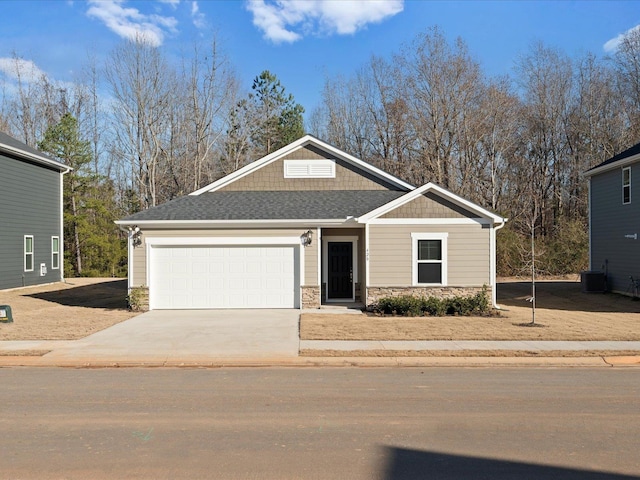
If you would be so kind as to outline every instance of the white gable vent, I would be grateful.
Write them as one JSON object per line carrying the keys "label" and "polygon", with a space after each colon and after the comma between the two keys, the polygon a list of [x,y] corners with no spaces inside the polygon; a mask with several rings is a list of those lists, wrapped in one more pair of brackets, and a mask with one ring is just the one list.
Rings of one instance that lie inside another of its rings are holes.
{"label": "white gable vent", "polygon": [[335,162],[332,160],[284,160],[284,178],[335,178]]}

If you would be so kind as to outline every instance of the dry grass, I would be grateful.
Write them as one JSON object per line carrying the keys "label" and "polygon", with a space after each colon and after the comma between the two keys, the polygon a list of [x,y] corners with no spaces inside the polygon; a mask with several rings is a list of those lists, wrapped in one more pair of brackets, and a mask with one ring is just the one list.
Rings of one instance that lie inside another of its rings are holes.
{"label": "dry grass", "polygon": [[640,302],[621,295],[611,294],[582,294],[580,283],[574,279],[543,281],[537,284],[536,322],[541,328],[531,328],[527,326],[532,320],[531,304],[526,300],[530,295],[531,283],[509,279],[499,283],[497,288],[498,302],[504,309],[499,316],[487,317],[387,317],[367,315],[357,315],[305,314],[301,315],[300,334],[302,340],[572,340],[576,341],[597,340],[640,340]]}
{"label": "dry grass", "polygon": [[298,353],[304,357],[425,357],[550,357],[554,358],[561,357],[603,357],[615,355],[616,356],[634,356],[638,355],[638,351],[621,351],[581,350],[577,351],[555,350],[543,351],[521,350],[350,350],[346,351],[340,350],[325,350],[303,349]]}
{"label": "dry grass", "polygon": [[127,281],[122,279],[100,278],[72,278],[63,283],[9,290],[0,291],[0,304],[12,306],[13,323],[0,323],[0,340],[72,340],[85,337],[136,315],[126,308]]}

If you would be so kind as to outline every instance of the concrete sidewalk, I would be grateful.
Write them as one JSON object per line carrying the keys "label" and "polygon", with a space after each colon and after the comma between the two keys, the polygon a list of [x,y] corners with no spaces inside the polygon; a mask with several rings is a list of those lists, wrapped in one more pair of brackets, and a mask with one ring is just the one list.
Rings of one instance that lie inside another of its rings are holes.
{"label": "concrete sidewalk", "polygon": [[[299,356],[297,352],[274,352],[255,350],[255,346],[242,350],[233,345],[225,351],[216,350],[206,342],[206,335],[197,342],[198,348],[194,348],[193,340],[186,343],[176,342],[167,350],[150,347],[121,350],[110,348],[90,338],[73,341],[0,341],[0,366],[118,367],[201,367],[246,366],[420,366],[581,366],[585,367],[640,366],[640,342],[634,341],[412,341],[295,341],[301,350],[334,350],[344,353],[339,357],[311,356]],[[548,352],[571,352],[574,356],[577,352],[598,351],[607,353],[601,356],[541,357],[531,356],[482,356],[482,351],[504,351],[541,353]],[[406,351],[432,351],[435,355],[426,357],[414,356],[349,356],[348,352],[364,351],[369,350]],[[438,352],[473,352],[474,356],[461,357],[444,354],[439,357]],[[42,356],[29,356],[21,353],[27,351],[48,351],[52,352]],[[617,352],[639,351],[637,356],[616,356]]]}
{"label": "concrete sidewalk", "polygon": [[640,352],[640,341],[463,341],[333,341],[301,340],[300,345],[300,350],[327,350],[350,351],[365,350],[412,351],[492,351],[501,350],[541,352],[558,351],[636,351]]}

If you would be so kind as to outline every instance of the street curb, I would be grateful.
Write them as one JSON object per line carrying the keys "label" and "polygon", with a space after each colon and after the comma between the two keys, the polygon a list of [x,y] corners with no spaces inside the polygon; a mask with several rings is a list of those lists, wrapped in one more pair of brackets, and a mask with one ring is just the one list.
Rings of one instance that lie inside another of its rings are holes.
{"label": "street curb", "polygon": [[129,359],[125,360],[115,359],[47,359],[43,357],[15,356],[0,356],[0,367],[50,367],[83,368],[196,368],[261,367],[597,367],[640,366],[640,356],[626,357],[609,356],[605,357],[303,357],[252,359],[248,358],[223,358],[177,359]]}
{"label": "street curb", "polygon": [[640,356],[607,356],[602,359],[607,363],[612,366],[640,366]]}

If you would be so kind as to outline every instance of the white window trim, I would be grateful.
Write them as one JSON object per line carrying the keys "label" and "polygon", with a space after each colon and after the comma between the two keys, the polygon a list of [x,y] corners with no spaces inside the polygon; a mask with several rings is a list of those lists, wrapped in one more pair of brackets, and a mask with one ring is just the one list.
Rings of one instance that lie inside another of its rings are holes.
{"label": "white window trim", "polygon": [[[33,272],[35,265],[35,257],[34,252],[35,248],[34,235],[24,235],[23,246],[23,266],[25,272]],[[26,248],[26,244],[27,238],[31,238],[31,252],[27,252]],[[27,257],[29,254],[31,257],[31,268],[27,270]]]}
{"label": "white window trim", "polygon": [[[630,204],[631,202],[631,168],[630,166],[628,167],[624,167],[622,170],[622,201],[623,205]],[[625,202],[625,187],[628,187],[629,191],[629,200]],[[624,180],[625,172],[627,172],[628,170],[628,184],[625,184]]]}
{"label": "white window trim", "polygon": [[[317,159],[313,160],[284,160],[284,178],[335,178],[335,161],[327,159]],[[304,173],[299,170],[292,170],[291,167],[304,167],[305,171]],[[320,171],[316,170],[314,172],[314,167],[321,167]]]}
{"label": "white window trim", "polygon": [[[411,233],[412,241],[412,286],[448,286],[448,278],[447,274],[448,268],[448,257],[447,253],[448,249],[448,233]],[[442,257],[441,262],[442,267],[441,278],[441,283],[418,283],[418,240],[441,240],[441,253]]]}
{"label": "white window trim", "polygon": [[[60,269],[60,237],[58,236],[52,236],[51,239],[51,268],[52,270],[56,270]],[[58,243],[58,247],[57,252],[54,248],[54,238]],[[54,262],[54,258],[56,254],[57,256],[57,265],[56,267],[56,262]]]}

